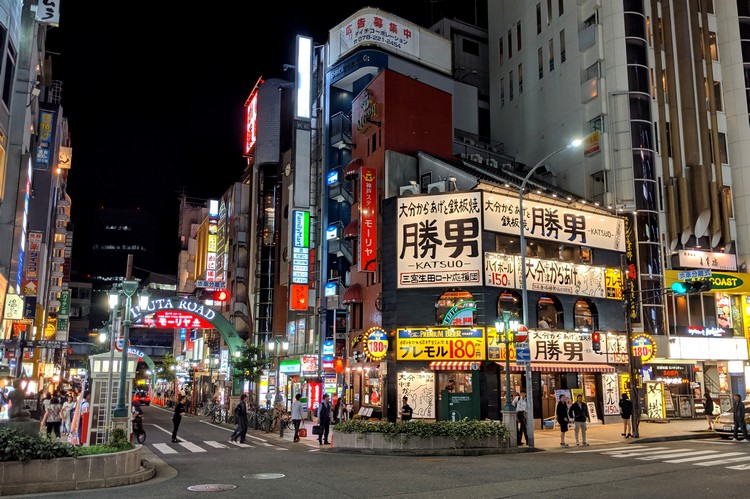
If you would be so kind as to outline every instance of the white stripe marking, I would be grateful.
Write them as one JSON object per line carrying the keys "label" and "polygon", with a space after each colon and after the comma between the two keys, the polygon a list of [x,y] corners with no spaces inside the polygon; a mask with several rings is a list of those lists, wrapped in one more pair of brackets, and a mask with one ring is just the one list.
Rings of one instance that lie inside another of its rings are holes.
{"label": "white stripe marking", "polygon": [[[635,449],[648,447],[644,445],[630,445],[628,446],[605,449],[608,452],[613,451],[617,451]],[[601,452],[603,449],[587,449],[589,450],[584,450],[568,451],[568,453],[573,454],[582,453]]]}
{"label": "white stripe marking", "polygon": [[163,443],[159,443],[155,444],[152,444],[154,448],[164,454],[175,454],[178,452],[177,451],[169,447],[167,444]]}
{"label": "white stripe marking", "polygon": [[237,446],[237,447],[250,448],[254,448],[254,446],[244,443],[236,442],[232,442],[230,441],[231,444]]}
{"label": "white stripe marking", "polygon": [[171,436],[172,432],[161,427],[161,426],[155,424],[149,423],[153,426],[167,434]]}
{"label": "white stripe marking", "polygon": [[227,448],[229,447],[221,443],[214,441],[204,441],[204,443],[212,447],[217,448]]}
{"label": "white stripe marking", "polygon": [[728,469],[739,470],[750,470],[750,464],[741,464],[743,465],[731,466],[727,467]]}
{"label": "white stripe marking", "polygon": [[179,445],[180,445],[186,449],[194,453],[206,452],[206,450],[193,443],[184,441],[179,443]]}
{"label": "white stripe marking", "polygon": [[611,455],[615,457],[628,457],[647,454],[658,451],[668,451],[675,450],[668,447],[653,447],[649,448],[648,447],[631,452],[629,451],[608,452],[604,452],[601,454],[607,455]]}
{"label": "white stripe marking", "polygon": [[741,455],[743,453],[723,453],[725,454],[718,455],[702,456],[672,460],[664,461],[668,463],[673,463],[677,464],[686,462],[697,461],[708,459],[714,459],[733,456]]}
{"label": "white stripe marking", "polygon": [[713,466],[732,463],[735,462],[746,461],[750,460],[750,456],[745,455],[747,456],[726,459],[722,459],[715,461],[708,462],[702,463],[695,463],[696,465],[701,466]]}
{"label": "white stripe marking", "polygon": [[663,454],[661,455],[642,457],[636,459],[641,460],[651,460],[675,458],[686,456],[695,456],[703,454],[705,455],[712,454],[717,454],[721,451],[694,451],[690,450],[688,451],[678,452],[670,454]]}

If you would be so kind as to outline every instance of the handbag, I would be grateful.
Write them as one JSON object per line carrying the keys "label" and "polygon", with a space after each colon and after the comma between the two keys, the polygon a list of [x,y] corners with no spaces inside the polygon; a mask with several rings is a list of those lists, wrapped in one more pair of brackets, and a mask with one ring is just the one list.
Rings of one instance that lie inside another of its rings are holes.
{"label": "handbag", "polygon": [[321,427],[320,425],[314,425],[312,429],[313,436],[314,435],[320,435],[322,434]]}
{"label": "handbag", "polygon": [[307,437],[307,432],[306,428],[300,428],[298,432],[298,436],[302,438]]}

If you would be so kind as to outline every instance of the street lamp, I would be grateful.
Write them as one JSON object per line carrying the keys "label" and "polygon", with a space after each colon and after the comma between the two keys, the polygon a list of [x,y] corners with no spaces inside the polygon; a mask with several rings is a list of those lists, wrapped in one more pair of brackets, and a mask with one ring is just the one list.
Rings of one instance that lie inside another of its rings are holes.
{"label": "street lamp", "polygon": [[502,410],[504,423],[510,432],[510,446],[515,439],[516,431],[516,409],[513,405],[511,395],[510,366],[510,345],[513,341],[513,332],[517,331],[519,322],[510,320],[512,312],[509,310],[502,310],[502,323],[498,319],[495,323],[496,334],[499,335],[503,330],[503,338],[500,342],[506,345],[505,359],[506,395],[506,402]]}
{"label": "street lamp", "polygon": [[[123,281],[120,293],[125,296],[125,315],[122,323],[123,329],[123,341],[121,367],[123,366],[120,372],[120,380],[117,403],[113,415],[116,418],[128,418],[128,412],[125,399],[126,393],[126,381],[128,352],[129,332],[131,321],[131,313],[132,297],[136,293],[138,286],[138,281]],[[139,297],[139,305],[141,309],[147,309],[150,296],[148,291],[144,287]],[[114,300],[110,294],[110,305]]]}
{"label": "street lamp", "polygon": [[219,361],[218,357],[210,353],[210,358],[208,359],[209,367],[210,391],[209,395],[212,400],[215,392],[213,378],[213,370],[215,365],[218,365]]}
{"label": "street lamp", "polygon": [[287,351],[289,347],[289,341],[283,341],[278,337],[274,339],[274,342],[268,342],[268,349],[270,353],[275,353],[276,359],[276,385],[275,387],[276,397],[278,397],[279,389],[280,365],[280,361],[282,357],[281,352],[283,351]]}
{"label": "street lamp", "polygon": [[[529,327],[528,316],[528,296],[526,278],[526,252],[525,229],[525,221],[523,203],[523,196],[527,182],[536,170],[540,167],[548,160],[559,153],[571,148],[575,148],[580,146],[582,142],[580,139],[575,139],[570,143],[555,150],[543,158],[532,167],[526,175],[521,184],[519,189],[518,200],[520,224],[520,235],[519,239],[521,254],[522,307],[523,319],[523,326]],[[531,422],[527,426],[527,443],[530,448],[534,448],[534,438],[533,393],[531,368],[530,363],[526,368],[525,374],[526,384],[527,399],[530,403],[527,404],[527,422]]]}

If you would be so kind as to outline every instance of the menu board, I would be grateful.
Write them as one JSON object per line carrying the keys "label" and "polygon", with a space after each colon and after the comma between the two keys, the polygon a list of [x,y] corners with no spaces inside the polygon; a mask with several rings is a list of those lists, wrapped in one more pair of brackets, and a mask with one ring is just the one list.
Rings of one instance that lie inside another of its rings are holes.
{"label": "menu board", "polygon": [[412,419],[435,419],[435,375],[433,372],[421,373],[402,372],[398,374],[397,387],[399,414],[403,396],[409,397],[407,402],[413,409]]}

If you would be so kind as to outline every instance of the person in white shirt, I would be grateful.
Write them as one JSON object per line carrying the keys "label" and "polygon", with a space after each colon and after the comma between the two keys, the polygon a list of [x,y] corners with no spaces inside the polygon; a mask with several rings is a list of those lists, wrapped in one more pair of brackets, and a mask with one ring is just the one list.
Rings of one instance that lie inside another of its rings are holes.
{"label": "person in white shirt", "polygon": [[527,403],[526,392],[522,390],[517,398],[515,403],[517,416],[517,445],[519,446],[523,445],[522,438],[528,446],[527,424],[526,417]]}
{"label": "person in white shirt", "polygon": [[297,393],[295,396],[294,402],[292,404],[291,413],[291,417],[294,427],[294,437],[293,442],[299,442],[300,440],[299,433],[300,425],[304,417],[304,411],[303,406],[301,402],[301,394]]}

